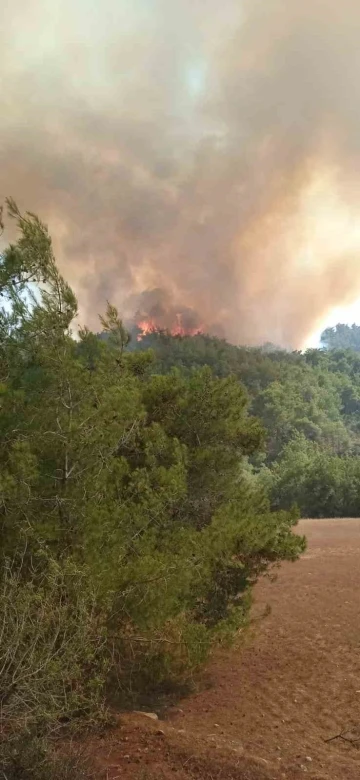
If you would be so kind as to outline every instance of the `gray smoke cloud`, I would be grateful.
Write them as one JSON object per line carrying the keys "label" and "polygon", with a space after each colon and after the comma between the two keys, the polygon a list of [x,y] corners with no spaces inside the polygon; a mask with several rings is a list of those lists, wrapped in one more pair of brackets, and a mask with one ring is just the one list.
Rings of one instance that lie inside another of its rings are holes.
{"label": "gray smoke cloud", "polygon": [[81,320],[97,328],[97,316],[109,298],[127,318],[150,315],[145,302],[161,314],[161,325],[171,325],[177,312],[184,312],[188,321],[224,335],[234,342],[256,343],[267,341],[298,347],[333,306],[352,301],[360,292],[360,103],[358,96],[360,5],[356,0],[242,0],[107,0],[93,5],[81,0],[22,0],[5,8],[0,34],[0,197],[11,194],[21,207],[36,211],[50,226],[60,265],[79,296]]}

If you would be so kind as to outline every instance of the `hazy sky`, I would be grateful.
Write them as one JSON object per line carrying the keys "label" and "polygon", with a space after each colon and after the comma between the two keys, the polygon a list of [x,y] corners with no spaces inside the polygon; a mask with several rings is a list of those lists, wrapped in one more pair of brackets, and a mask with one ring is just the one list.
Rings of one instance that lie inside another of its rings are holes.
{"label": "hazy sky", "polygon": [[125,316],[151,317],[170,326],[180,311],[189,327],[203,326],[236,342],[256,343],[270,340],[295,348],[314,341],[314,332],[338,316],[360,319],[360,305],[349,308],[360,296],[360,102],[359,98],[360,48],[360,0],[196,0],[62,0],[20,0],[3,10],[0,38],[1,79],[0,104],[0,196],[13,195],[21,207],[36,211],[50,226],[60,265],[79,296],[81,320],[94,327],[108,297]]}

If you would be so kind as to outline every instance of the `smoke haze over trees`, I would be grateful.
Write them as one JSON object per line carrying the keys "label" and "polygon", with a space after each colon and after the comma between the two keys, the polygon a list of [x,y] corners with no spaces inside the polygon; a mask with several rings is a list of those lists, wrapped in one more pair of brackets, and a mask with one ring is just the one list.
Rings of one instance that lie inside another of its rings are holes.
{"label": "smoke haze over trees", "polygon": [[339,323],[333,328],[328,328],[321,334],[321,342],[324,347],[328,349],[334,349],[338,348],[343,349],[351,349],[357,352],[360,352],[360,326],[355,324],[351,326]]}
{"label": "smoke haze over trees", "polygon": [[90,5],[81,0],[34,0],[5,5],[0,36],[1,67],[0,130],[1,196],[10,192],[25,208],[28,203],[50,223],[61,266],[78,294],[82,319],[97,328],[96,315],[110,297],[126,317],[149,318],[149,301],[160,314],[160,325],[171,328],[178,313],[186,312],[192,327],[225,336],[231,342],[255,344],[269,340],[284,346],[300,347],[332,306],[352,301],[360,293],[359,250],[359,117],[357,93],[359,6],[358,0],[304,0],[242,0],[151,0],[110,0]]}

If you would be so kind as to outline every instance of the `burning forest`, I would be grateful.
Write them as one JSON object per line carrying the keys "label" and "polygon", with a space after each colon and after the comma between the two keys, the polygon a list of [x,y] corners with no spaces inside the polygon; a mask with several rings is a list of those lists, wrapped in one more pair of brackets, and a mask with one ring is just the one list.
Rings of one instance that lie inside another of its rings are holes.
{"label": "burning forest", "polygon": [[[196,312],[185,307],[177,308],[175,304],[163,290],[155,289],[150,291],[146,291],[136,299],[129,300],[128,304],[130,311],[135,309],[134,317],[129,319],[129,325],[130,329],[137,332],[137,338],[140,342],[145,335],[158,332],[166,332],[174,336],[193,336],[209,330],[201,321]],[[213,331],[213,335],[218,335]]]}
{"label": "burning forest", "polygon": [[[299,348],[335,306],[351,304],[360,294],[359,115],[355,74],[358,70],[360,9],[358,0],[307,0],[300,4],[294,0],[223,0],[155,0],[151,3],[107,0],[90,8],[82,1],[58,3],[35,0],[31,3],[8,4],[0,33],[2,70],[6,74],[1,96],[1,196],[12,194],[22,209],[29,206],[49,224],[62,269],[78,294],[82,321],[94,328],[108,298],[117,306],[126,320],[137,321],[143,329],[166,328],[175,333],[207,332],[221,334],[234,343],[258,344],[268,340]],[[151,296],[152,306],[142,305]]]}
{"label": "burning forest", "polygon": [[176,319],[169,325],[162,325],[154,318],[142,319],[136,322],[136,326],[139,332],[137,336],[137,340],[141,341],[144,336],[153,333],[164,331],[169,332],[171,336],[178,336],[182,337],[198,335],[204,333],[204,329],[201,327],[189,328],[183,320],[181,313],[176,313]]}

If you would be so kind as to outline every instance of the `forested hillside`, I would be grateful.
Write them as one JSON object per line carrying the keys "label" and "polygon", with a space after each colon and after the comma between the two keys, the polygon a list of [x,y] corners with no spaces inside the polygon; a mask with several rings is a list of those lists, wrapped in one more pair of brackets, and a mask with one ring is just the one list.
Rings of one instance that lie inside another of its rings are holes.
{"label": "forested hillside", "polygon": [[[234,376],[247,390],[250,412],[260,419],[266,432],[264,445],[248,459],[249,475],[267,485],[274,508],[289,508],[296,502],[303,516],[323,517],[340,516],[359,516],[360,509],[360,355],[351,349],[311,349],[304,353],[279,350],[268,345],[263,348],[236,347],[223,341],[202,335],[191,337],[172,337],[165,333],[153,333],[132,342],[132,349],[139,350],[151,347],[155,354],[154,371],[166,374],[175,369],[186,376],[206,365],[210,366],[214,375],[220,377]],[[347,333],[347,326],[337,326],[336,332],[340,333],[343,327]]]}
{"label": "forested hillside", "polygon": [[62,774],[61,758],[48,740],[61,729],[76,730],[105,716],[108,706],[133,706],[148,697],[191,685],[212,649],[232,640],[247,625],[253,584],[281,560],[295,560],[305,547],[305,540],[292,532],[299,516],[360,515],[360,355],[348,348],[289,353],[269,345],[255,349],[240,347],[200,334],[190,338],[158,333],[131,339],[115,307],[109,304],[99,323],[100,336],[83,327],[77,335],[71,330],[78,314],[76,297],[58,270],[46,227],[32,214],[21,215],[12,201],[8,203],[9,213],[19,228],[19,240],[2,252],[0,266],[0,546],[0,666],[1,672],[0,757],[7,780],[52,780],[85,775]]}
{"label": "forested hillside", "polygon": [[[265,442],[262,424],[251,414],[251,401],[239,376],[237,351],[209,340],[165,341],[162,352],[128,350],[129,337],[114,307],[109,305],[100,325],[107,338],[100,339],[84,327],[76,339],[70,328],[78,312],[76,297],[57,269],[48,232],[33,214],[20,215],[14,202],[8,202],[9,212],[19,228],[19,241],[2,252],[0,266],[0,541],[0,667],[1,671],[0,760],[6,780],[62,778],[61,757],[49,749],[48,738],[66,726],[74,730],[87,720],[99,720],[109,704],[132,704],[149,693],[191,683],[212,647],[231,640],[246,625],[254,582],[279,561],[296,559],[304,547],[304,540],[293,533],[297,511],[271,511],[266,481],[255,476],[249,463],[264,459]],[[261,384],[261,360],[255,357],[252,380]],[[223,349],[223,367],[215,365]],[[65,777],[76,778],[75,770]]]}

